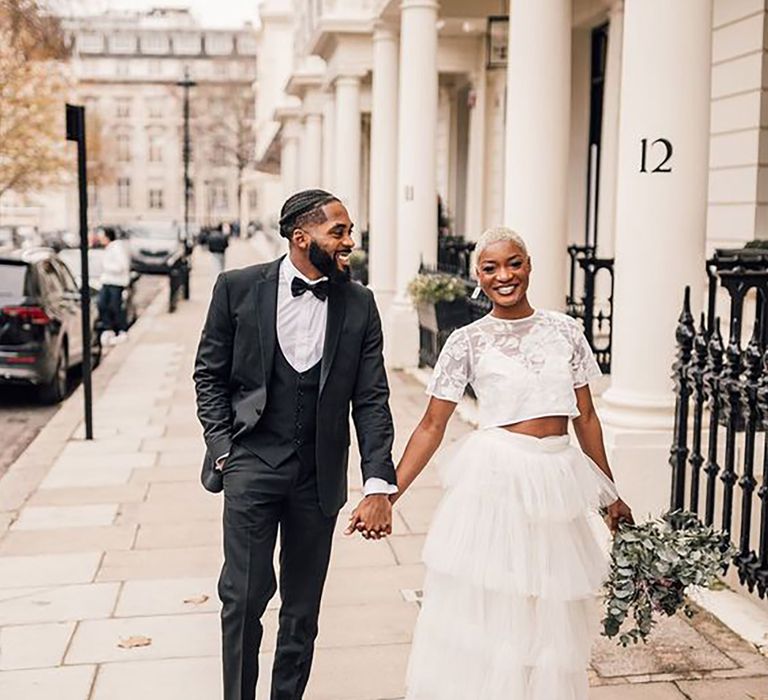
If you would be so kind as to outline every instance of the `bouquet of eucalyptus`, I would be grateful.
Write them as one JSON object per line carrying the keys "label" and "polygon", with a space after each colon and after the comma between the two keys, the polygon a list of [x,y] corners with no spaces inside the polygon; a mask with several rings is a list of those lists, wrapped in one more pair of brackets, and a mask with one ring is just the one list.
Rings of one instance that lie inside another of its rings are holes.
{"label": "bouquet of eucalyptus", "polygon": [[[681,609],[689,618],[693,613],[684,596],[688,586],[713,587],[735,553],[727,535],[702,524],[695,513],[684,511],[667,512],[661,518],[638,525],[621,524],[614,538],[609,577],[606,584],[606,615],[603,621],[603,635],[611,639],[617,635],[622,646],[646,641],[655,622],[654,615],[662,614],[671,616]],[[631,614],[635,625],[630,629],[622,632],[622,625]]]}

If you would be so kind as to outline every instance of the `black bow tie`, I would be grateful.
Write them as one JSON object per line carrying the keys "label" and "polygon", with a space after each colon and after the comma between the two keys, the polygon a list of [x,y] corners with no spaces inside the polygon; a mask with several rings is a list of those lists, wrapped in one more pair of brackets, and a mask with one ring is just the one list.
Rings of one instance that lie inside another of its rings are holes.
{"label": "black bow tie", "polygon": [[327,280],[323,280],[313,284],[310,284],[298,277],[294,277],[291,283],[291,290],[293,297],[298,297],[302,295],[307,291],[312,292],[316,298],[322,301],[326,300],[328,296],[328,286],[329,284]]}

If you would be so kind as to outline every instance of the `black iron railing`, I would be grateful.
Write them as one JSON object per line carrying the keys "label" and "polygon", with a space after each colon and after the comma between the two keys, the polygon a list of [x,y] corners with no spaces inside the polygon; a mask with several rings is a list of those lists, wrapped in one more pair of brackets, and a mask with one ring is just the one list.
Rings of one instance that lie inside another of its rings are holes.
{"label": "black iron railing", "polygon": [[[603,372],[610,373],[611,363],[613,310],[614,264],[613,258],[598,258],[594,246],[582,246],[572,245],[567,248],[570,261],[570,271],[569,290],[566,299],[566,314],[582,320],[585,336]],[[608,294],[598,298],[598,279],[601,274],[608,275],[607,286]],[[578,279],[582,281],[581,288],[577,294]]]}
{"label": "black iron railing", "polygon": [[[687,508],[699,514],[706,524],[715,526],[730,534],[738,549],[734,561],[741,583],[764,598],[768,592],[768,443],[765,434],[768,420],[768,248],[747,248],[735,250],[718,250],[706,266],[709,279],[708,310],[702,314],[697,328],[691,311],[690,292],[687,288],[676,334],[678,352],[673,368],[676,396],[674,431],[670,459],[672,469],[671,508]],[[723,339],[716,307],[718,285],[727,291],[730,303],[727,344]],[[755,314],[751,329],[745,326],[745,307],[754,294]],[[744,330],[751,330],[749,341],[742,347]],[[734,507],[739,511],[739,524],[734,524]],[[757,467],[761,470],[760,489],[755,473]],[[753,514],[758,508],[760,513],[758,527]]]}

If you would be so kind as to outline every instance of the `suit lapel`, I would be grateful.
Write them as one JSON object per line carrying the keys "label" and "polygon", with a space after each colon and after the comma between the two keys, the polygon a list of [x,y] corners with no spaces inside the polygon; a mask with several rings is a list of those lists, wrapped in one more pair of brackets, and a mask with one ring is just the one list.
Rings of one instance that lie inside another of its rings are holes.
{"label": "suit lapel", "polygon": [[264,276],[254,287],[255,314],[258,321],[260,348],[262,360],[262,365],[265,374],[264,381],[268,381],[272,370],[276,340],[277,304],[278,281],[281,258],[271,263]]}
{"label": "suit lapel", "polygon": [[346,298],[343,285],[331,283],[329,287],[327,323],[321,367],[321,373],[319,391],[321,394],[328,378],[341,334],[346,310]]}

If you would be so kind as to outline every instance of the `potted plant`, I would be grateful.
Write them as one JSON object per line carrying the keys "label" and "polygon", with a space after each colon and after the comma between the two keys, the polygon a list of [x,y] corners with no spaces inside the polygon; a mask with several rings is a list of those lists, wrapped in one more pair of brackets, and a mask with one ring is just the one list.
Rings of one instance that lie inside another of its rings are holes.
{"label": "potted plant", "polygon": [[465,283],[459,278],[451,275],[441,273],[433,274],[427,274],[419,273],[410,283],[408,287],[409,294],[417,309],[420,326],[435,333],[443,331],[448,331],[467,324],[470,320],[469,308],[466,301],[467,292]]}

